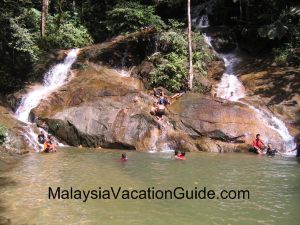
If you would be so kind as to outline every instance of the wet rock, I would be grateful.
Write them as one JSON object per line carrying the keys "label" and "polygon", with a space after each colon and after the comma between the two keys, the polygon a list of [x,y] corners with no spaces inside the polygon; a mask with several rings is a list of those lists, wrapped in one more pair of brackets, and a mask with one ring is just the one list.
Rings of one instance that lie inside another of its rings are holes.
{"label": "wet rock", "polygon": [[299,90],[300,86],[300,72],[299,68],[292,67],[272,66],[272,62],[268,64],[266,60],[264,63],[253,63],[249,67],[242,65],[239,71],[239,76],[244,85],[248,89],[249,95],[247,99],[250,103],[259,107],[265,106],[275,114],[279,119],[283,120],[289,129],[290,133],[295,137],[300,136],[300,94]]}
{"label": "wet rock", "polygon": [[0,124],[4,126],[7,130],[7,133],[4,144],[2,145],[12,153],[19,154],[23,154],[28,152],[31,148],[26,139],[24,136],[25,131],[24,128],[24,124],[16,119],[12,116],[12,112],[8,111],[5,107],[1,106],[0,107]]}
{"label": "wet rock", "polygon": [[215,50],[220,53],[225,53],[229,52],[233,50],[237,47],[236,40],[234,33],[229,30],[228,28],[220,28],[218,29],[209,31],[212,38],[211,43],[214,49]]}
{"label": "wet rock", "polygon": [[213,79],[214,80],[218,81],[222,79],[221,78],[225,70],[224,62],[220,60],[221,61],[213,61],[208,64],[208,77]]}
{"label": "wet rock", "polygon": [[[246,143],[250,143],[256,134],[260,133],[263,137],[273,141],[273,143],[281,144],[281,138],[275,131],[265,126],[262,122],[257,120],[255,112],[246,106],[240,103],[229,102],[222,100],[210,98],[196,94],[190,93],[185,95],[170,107],[170,111],[175,114],[180,122],[175,122],[175,129],[180,129],[196,140],[205,137],[225,143],[235,144]],[[217,147],[212,147],[213,151],[216,151]]]}

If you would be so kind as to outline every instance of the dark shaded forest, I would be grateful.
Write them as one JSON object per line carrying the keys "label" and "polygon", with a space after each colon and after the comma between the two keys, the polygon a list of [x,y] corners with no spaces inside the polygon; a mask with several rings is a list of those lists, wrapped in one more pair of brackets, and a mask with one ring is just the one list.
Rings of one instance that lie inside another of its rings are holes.
{"label": "dark shaded forest", "polygon": [[[121,34],[127,34],[148,27],[154,28],[165,37],[173,40],[174,47],[172,51],[176,52],[179,48],[183,55],[186,55],[187,47],[184,42],[187,19],[186,0],[133,0],[129,1],[117,0],[105,0],[101,1],[91,0],[75,0],[71,1],[63,0],[1,0],[0,5],[0,86],[1,94],[6,94],[21,88],[28,82],[37,80],[42,75],[35,71],[35,66],[45,59],[50,52],[59,49],[67,49],[86,46],[95,43],[99,43]],[[268,54],[279,62],[287,62],[296,66],[300,64],[300,10],[296,0],[212,0],[208,1],[200,0],[193,0],[192,5],[192,17],[196,18],[207,13],[212,26],[225,26],[232,30],[235,34],[237,42],[246,50],[259,46],[253,54]],[[178,36],[165,36],[162,32],[171,29],[184,31]],[[171,63],[178,63],[178,56],[176,60],[172,59]]]}

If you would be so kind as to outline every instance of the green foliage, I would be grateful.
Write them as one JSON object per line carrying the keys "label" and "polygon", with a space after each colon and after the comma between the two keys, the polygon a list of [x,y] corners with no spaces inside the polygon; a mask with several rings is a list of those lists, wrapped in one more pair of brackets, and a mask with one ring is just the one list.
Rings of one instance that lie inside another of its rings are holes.
{"label": "green foliage", "polygon": [[25,10],[20,16],[14,18],[10,18],[9,20],[11,36],[8,45],[10,47],[16,52],[17,52],[23,56],[28,57],[29,61],[33,63],[37,61],[40,54],[41,50],[38,45],[39,40],[36,28],[33,26],[31,27],[30,25],[34,25],[34,19],[39,16],[38,12],[34,9]]}
{"label": "green foliage", "polygon": [[0,144],[3,144],[5,140],[6,136],[7,129],[6,128],[4,125],[0,124]]}
{"label": "green foliage", "polygon": [[299,21],[300,15],[300,8],[298,7],[291,7],[290,9],[282,11],[282,12],[277,20],[271,24],[265,25],[258,29],[258,32],[261,37],[272,39],[272,40],[277,39],[281,39],[288,34],[290,35],[294,35],[295,26],[299,28],[299,22],[294,24],[293,20],[298,18],[298,22]]}
{"label": "green foliage", "polygon": [[[179,29],[182,25],[171,20],[171,25],[169,30],[161,34],[160,39],[160,46],[162,53],[153,55],[150,59],[154,65],[154,70],[150,73],[151,77],[150,80],[151,86],[161,86],[165,87],[169,90],[177,92],[181,89],[186,85],[188,70],[187,66],[188,58],[187,46],[188,46],[186,35]],[[193,35],[193,49],[194,51],[193,56],[194,70],[202,76],[206,74],[206,64],[214,58],[212,53],[204,42],[203,34],[195,33]],[[207,90],[202,89],[198,87],[197,91],[203,92]],[[197,86],[200,87],[201,83]]]}
{"label": "green foliage", "polygon": [[150,73],[151,77],[150,81],[152,86],[161,86],[165,87],[169,90],[174,91],[179,91],[181,87],[182,87],[184,83],[184,79],[186,78],[186,66],[185,66],[187,58],[183,55],[179,55],[174,52],[173,52],[164,56],[163,58],[159,59],[151,59],[154,61],[155,69]]}
{"label": "green foliage", "polygon": [[300,48],[296,48],[290,43],[286,43],[279,48],[275,48],[273,52],[275,56],[275,62],[280,65],[286,64],[287,62],[291,65],[298,66],[300,65]]}
{"label": "green foliage", "polygon": [[67,49],[77,47],[82,47],[90,44],[94,42],[93,41],[90,35],[85,27],[81,25],[74,19],[69,15],[65,15],[65,19],[64,17],[63,21],[61,17],[60,22],[58,25],[54,21],[58,21],[57,16],[53,17],[49,17],[48,21],[49,21],[46,33],[45,43],[48,47],[49,48],[58,48]]}
{"label": "green foliage", "polygon": [[155,10],[153,6],[143,5],[137,2],[125,2],[120,3],[115,6],[109,11],[107,13],[108,16],[105,22],[107,30],[113,35],[116,35],[122,33],[134,32],[141,28],[141,27],[150,26],[154,27],[158,29],[162,28],[164,25],[164,23],[159,16],[155,15]]}

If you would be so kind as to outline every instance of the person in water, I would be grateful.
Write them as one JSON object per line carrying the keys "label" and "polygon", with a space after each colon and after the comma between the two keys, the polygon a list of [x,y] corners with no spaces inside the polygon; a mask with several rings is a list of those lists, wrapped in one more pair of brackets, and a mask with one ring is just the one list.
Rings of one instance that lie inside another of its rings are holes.
{"label": "person in water", "polygon": [[276,153],[280,154],[280,152],[273,148],[272,144],[270,142],[267,147],[266,155],[269,156],[270,156],[274,157],[276,154]]}
{"label": "person in water", "polygon": [[46,139],[45,135],[43,131],[42,130],[38,136],[38,141],[40,144],[44,144],[46,140]]}
{"label": "person in water", "polygon": [[298,151],[296,153],[296,157],[299,158],[300,156],[300,139],[299,137],[298,142],[295,148],[296,149],[294,149],[289,152],[296,151]]}
{"label": "person in water", "polygon": [[175,159],[183,160],[187,159],[185,157],[185,151],[180,152],[180,154],[176,149],[174,153],[175,153]]}
{"label": "person in water", "polygon": [[120,160],[123,161],[127,161],[128,159],[126,153],[123,153],[121,156]]}
{"label": "person in water", "polygon": [[56,152],[56,146],[55,141],[53,137],[54,136],[51,136],[49,135],[47,140],[44,143],[44,152],[48,153],[52,152]]}
{"label": "person in water", "polygon": [[165,105],[161,103],[160,102],[157,106],[157,108],[155,114],[158,121],[162,121],[163,119],[164,114],[165,116]]}
{"label": "person in water", "polygon": [[253,140],[252,145],[253,148],[249,150],[251,151],[249,152],[253,152],[259,154],[263,154],[263,149],[265,148],[265,144],[264,143],[260,138],[260,134],[257,134],[256,137],[257,138]]}

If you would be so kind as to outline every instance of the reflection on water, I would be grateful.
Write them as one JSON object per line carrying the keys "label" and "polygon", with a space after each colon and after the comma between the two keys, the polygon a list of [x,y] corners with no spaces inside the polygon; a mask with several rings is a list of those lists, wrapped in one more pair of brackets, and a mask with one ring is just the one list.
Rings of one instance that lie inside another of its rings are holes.
{"label": "reflection on water", "polygon": [[[5,185],[0,187],[1,200],[5,207],[5,211],[0,211],[0,216],[11,219],[13,224],[129,224],[195,224],[199,225],[256,224],[299,224],[300,178],[299,180],[300,165],[295,159],[271,158],[241,154],[217,154],[189,153],[186,161],[177,161],[172,159],[172,153],[159,153],[155,154],[132,152],[127,153],[129,159],[125,164],[119,161],[121,151],[72,149],[64,148],[56,154],[32,154],[26,157],[11,170],[2,173],[1,177],[13,181],[13,185]],[[79,200],[48,200],[48,186],[61,188],[96,189],[100,187],[107,188],[112,186],[116,188],[137,189],[152,187],[164,189],[180,186],[191,189],[196,186],[200,188],[205,187],[218,191],[225,189],[250,189],[250,200],[89,200],[85,203]]]}

